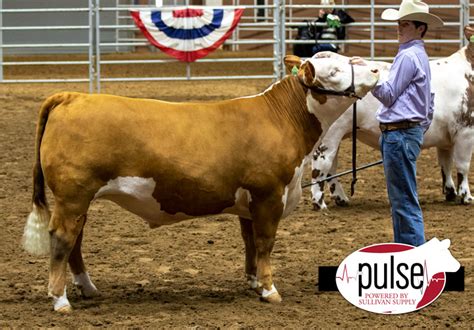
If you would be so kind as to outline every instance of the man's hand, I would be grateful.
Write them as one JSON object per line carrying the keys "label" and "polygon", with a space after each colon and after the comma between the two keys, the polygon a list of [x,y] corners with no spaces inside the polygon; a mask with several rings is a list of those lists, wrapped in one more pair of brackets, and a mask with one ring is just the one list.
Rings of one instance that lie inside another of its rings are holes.
{"label": "man's hand", "polygon": [[356,56],[353,57],[349,59],[349,63],[355,65],[367,65],[367,63],[363,58]]}

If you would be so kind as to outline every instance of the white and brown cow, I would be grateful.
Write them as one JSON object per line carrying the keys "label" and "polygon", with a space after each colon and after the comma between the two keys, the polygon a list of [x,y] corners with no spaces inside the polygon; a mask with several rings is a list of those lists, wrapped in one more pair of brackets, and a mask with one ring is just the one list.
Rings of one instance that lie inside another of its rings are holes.
{"label": "white and brown cow", "polygon": [[[301,195],[301,181],[304,165],[324,131],[356,100],[352,97],[328,95],[322,97],[310,89],[313,85],[342,92],[351,85],[351,65],[331,59],[309,59],[302,64],[296,76],[287,76],[258,95],[217,102],[199,103],[176,103],[145,99],[135,99],[109,95],[92,95],[67,92],[53,95],[44,102],[40,111],[36,135],[36,162],[34,168],[33,210],[28,218],[24,234],[24,247],[31,253],[50,253],[49,295],[53,297],[55,310],[65,312],[72,310],[66,295],[66,271],[68,262],[73,276],[73,282],[80,287],[84,296],[94,296],[98,292],[86,271],[81,252],[83,228],[90,203],[99,198],[109,199],[146,220],[152,228],[171,224],[186,219],[227,212],[239,216],[246,253],[245,269],[250,286],[269,302],[278,302],[282,299],[273,284],[270,259],[279,220],[294,209]],[[361,66],[354,68],[355,92],[363,97],[378,81],[378,71]],[[48,209],[44,182],[48,185],[54,196],[54,207],[51,217]],[[300,65],[299,58],[289,57],[285,63]]]}
{"label": "white and brown cow", "polygon": [[[462,204],[470,204],[473,199],[469,187],[468,176],[472,154],[474,149],[474,44],[468,47],[464,47],[449,57],[431,61],[432,81],[432,87],[435,94],[435,109],[432,124],[424,136],[423,148],[436,147],[442,175],[443,189],[446,200],[452,201],[458,198]],[[337,154],[341,140],[351,136],[352,126],[352,109],[349,109],[330,127],[327,134],[316,149],[312,161],[312,181],[316,182],[337,173]],[[379,146],[378,141],[381,134],[374,114],[381,103],[370,93],[358,103],[357,112],[357,138],[362,142],[378,150]],[[343,188],[337,179],[333,179],[328,182],[331,198],[335,200],[337,205],[346,205],[349,199],[344,192]],[[324,198],[324,181],[313,185],[311,189],[313,206],[315,210],[327,208]],[[368,62],[380,70],[381,80],[388,74],[390,64],[383,62]],[[337,58],[344,62],[348,61],[347,57],[332,53],[319,53],[315,56]],[[451,176],[453,161],[457,172],[458,183],[456,187]],[[473,32],[466,28],[466,35],[470,36]]]}

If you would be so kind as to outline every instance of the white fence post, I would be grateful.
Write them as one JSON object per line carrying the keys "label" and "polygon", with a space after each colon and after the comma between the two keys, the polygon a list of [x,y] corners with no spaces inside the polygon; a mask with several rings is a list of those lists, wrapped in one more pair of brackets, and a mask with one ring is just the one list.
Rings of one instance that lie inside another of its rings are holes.
{"label": "white fence post", "polygon": [[100,34],[100,0],[94,0],[96,1],[94,9],[95,17],[95,75],[96,89],[97,93],[100,93],[101,87],[101,80],[100,57],[101,53],[100,44],[100,39],[101,41]]}
{"label": "white fence post", "polygon": [[282,78],[282,68],[281,64],[282,58],[282,46],[285,42],[285,38],[281,34],[281,26],[285,26],[284,16],[282,16],[282,7],[284,10],[284,5],[281,4],[284,3],[284,0],[275,0],[274,3],[273,15],[274,19],[273,34],[275,43],[274,44],[274,49],[273,54],[274,60],[273,64],[274,68],[274,74],[277,80]]}
{"label": "white fence post", "polygon": [[[1,47],[2,44],[3,46],[3,29],[0,29],[0,78],[0,82],[3,81],[3,47]],[[3,12],[0,11],[0,28],[3,28]],[[0,10],[2,10],[3,6],[2,0],[0,0]]]}
{"label": "white fence post", "polygon": [[[117,10],[115,13],[115,25],[119,26],[120,21],[119,14],[121,12]],[[120,31],[117,27],[115,30],[115,40],[118,41],[120,37]],[[120,7],[120,0],[116,0],[115,5],[116,8]],[[115,48],[116,52],[118,52],[120,51],[119,46],[116,46]]]}
{"label": "white fence post", "polygon": [[273,31],[273,38],[277,42],[273,44],[273,73],[277,78],[278,80],[280,77],[280,71],[278,59],[279,52],[280,46],[280,42],[278,37],[279,31],[278,27],[277,26],[282,23],[281,22],[278,9],[280,1],[279,0],[275,0],[274,3],[274,10],[273,15],[275,26],[274,24]]}
{"label": "white fence post", "polygon": [[89,44],[88,54],[89,62],[89,93],[93,93],[94,91],[95,84],[94,83],[95,79],[94,74],[95,69],[94,66],[94,25],[94,18],[93,20],[94,15],[93,6],[94,8],[93,0],[89,0],[88,5],[89,5],[89,9],[88,13],[89,17],[89,36],[88,40]]}
{"label": "white fence post", "polygon": [[460,0],[460,47],[467,45],[469,41],[465,39],[464,32],[464,27],[468,25],[469,25],[470,17],[470,7],[469,0]]}
{"label": "white fence post", "polygon": [[375,38],[375,1],[373,0],[371,0],[370,17],[370,24],[371,22],[370,31],[370,36],[371,40],[370,47],[370,56],[371,60],[374,60],[375,54],[375,46],[374,42]]}
{"label": "white fence post", "polygon": [[276,26],[276,28],[280,27],[280,37],[281,43],[280,41],[281,48],[279,61],[280,65],[280,79],[284,77],[286,73],[286,70],[284,62],[284,58],[286,54],[286,2],[285,0],[281,0],[280,6],[279,7],[281,23]]}

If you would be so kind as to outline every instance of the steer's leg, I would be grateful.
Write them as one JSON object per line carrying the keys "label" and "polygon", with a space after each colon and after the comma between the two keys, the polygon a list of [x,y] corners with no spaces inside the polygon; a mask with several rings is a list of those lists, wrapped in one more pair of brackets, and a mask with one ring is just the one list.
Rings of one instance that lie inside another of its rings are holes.
{"label": "steer's leg", "polygon": [[311,188],[313,209],[318,210],[327,209],[327,206],[324,200],[324,194],[325,182],[317,182],[327,177],[328,172],[329,172],[333,162],[333,158],[326,154],[327,147],[323,143],[313,152],[313,158],[311,163],[312,171],[312,184]]}
{"label": "steer's leg", "polygon": [[457,188],[457,193],[460,198],[461,204],[468,204],[472,203],[473,199],[469,188],[468,177],[470,166],[471,159],[474,145],[474,139],[472,129],[466,128],[460,131],[459,131],[454,141],[454,147],[453,156],[454,162],[457,172],[458,183]]}
{"label": "steer's leg", "polygon": [[255,290],[258,294],[262,294],[262,286],[257,279],[257,266],[256,251],[254,235],[253,230],[253,223],[251,220],[239,217],[241,229],[241,233],[243,240],[245,244],[245,270],[248,283],[250,285],[251,289]]}
{"label": "steer's leg", "polygon": [[316,183],[325,177],[323,173],[323,176],[319,170],[315,168],[314,161],[312,163],[312,178],[311,182],[312,182],[311,188],[312,200],[313,209],[316,211],[324,209],[327,209],[327,206],[324,200],[324,191],[325,183],[323,182]]}
{"label": "steer's leg", "polygon": [[270,259],[270,255],[275,242],[275,237],[279,221],[283,211],[283,204],[281,200],[281,195],[268,198],[261,199],[256,196],[252,195],[252,201],[250,205],[250,210],[253,222],[254,236],[256,250],[257,266],[257,278],[262,284],[263,289],[261,299],[264,301],[274,303],[281,302],[281,297],[273,284]]}
{"label": "steer's leg", "polygon": [[[83,228],[78,237],[69,257],[69,264],[72,274],[73,278],[73,282],[76,286],[80,288],[82,295],[87,298],[98,296],[100,293],[90,279],[89,275],[86,270],[82,256],[81,249],[82,240],[83,236]],[[84,222],[87,220],[85,218]]]}
{"label": "steer's leg", "polygon": [[[50,296],[52,296],[54,301],[54,310],[62,312],[70,312],[72,309],[66,294],[66,286],[67,266],[68,260],[75,245],[76,241],[82,230],[86,218],[87,206],[80,205],[80,203],[72,202],[68,203],[57,198],[49,226],[51,241],[50,270],[48,291]],[[80,197],[75,198],[80,199]]]}
{"label": "steer's leg", "polygon": [[451,174],[452,170],[453,156],[453,149],[447,149],[449,150],[437,148],[438,162],[441,168],[442,181],[443,187],[443,193],[447,201],[454,201],[456,198],[456,191],[453,179]]}
{"label": "steer's leg", "polygon": [[[338,206],[347,206],[349,202],[349,199],[345,193],[343,188],[341,184],[337,178],[334,178],[328,182],[330,193],[331,199],[333,199]],[[333,159],[332,165],[328,175],[329,176],[336,174],[337,170],[338,161],[338,157],[339,149]]]}

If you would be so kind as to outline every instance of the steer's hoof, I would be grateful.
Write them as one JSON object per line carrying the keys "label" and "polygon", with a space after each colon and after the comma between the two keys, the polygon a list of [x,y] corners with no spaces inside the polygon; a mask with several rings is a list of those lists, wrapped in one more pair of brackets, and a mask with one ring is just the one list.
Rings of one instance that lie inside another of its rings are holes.
{"label": "steer's hoof", "polygon": [[68,314],[72,313],[73,310],[71,306],[70,305],[66,305],[66,306],[61,307],[55,310],[57,312],[64,314]]}
{"label": "steer's hoof", "polygon": [[81,290],[81,294],[83,298],[90,299],[101,296],[101,292],[98,290]]}
{"label": "steer's hoof", "polygon": [[455,201],[457,196],[455,190],[452,188],[446,188],[445,191],[446,191],[445,196],[446,201],[451,202]]}
{"label": "steer's hoof", "polygon": [[281,303],[282,299],[280,295],[273,284],[272,285],[270,290],[266,290],[264,287],[263,290],[262,295],[260,299],[265,302],[272,303]]}
{"label": "steer's hoof", "polygon": [[343,199],[338,196],[334,198],[336,205],[341,207],[345,207],[349,205],[349,202],[347,200]]}
{"label": "steer's hoof", "polygon": [[264,297],[263,296],[261,297],[260,298],[261,301],[269,303],[274,303],[274,304],[283,302],[282,301],[282,299],[279,293],[278,292],[274,292],[268,296]]}
{"label": "steer's hoof", "polygon": [[472,203],[473,199],[472,197],[465,197],[461,198],[461,204],[466,205],[468,205]]}
{"label": "steer's hoof", "polygon": [[76,284],[76,288],[80,290],[82,298],[89,299],[101,296],[101,292],[94,286],[84,286]]}

